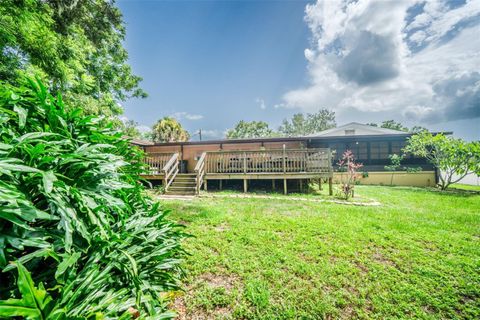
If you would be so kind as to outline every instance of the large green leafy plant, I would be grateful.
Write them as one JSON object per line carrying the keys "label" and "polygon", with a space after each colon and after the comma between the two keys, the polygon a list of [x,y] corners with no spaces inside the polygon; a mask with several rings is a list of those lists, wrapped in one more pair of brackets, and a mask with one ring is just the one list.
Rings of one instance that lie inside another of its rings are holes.
{"label": "large green leafy plant", "polygon": [[80,319],[101,318],[112,319],[136,317],[158,319],[171,317],[164,296],[170,291],[176,289],[181,270],[179,263],[183,253],[179,242],[184,235],[178,226],[166,220],[159,204],[146,197],[138,176],[142,169],[140,151],[133,148],[116,133],[105,122],[93,117],[84,117],[79,110],[65,111],[61,97],[52,97],[40,82],[30,81],[24,86],[19,88],[0,83],[0,271],[0,317],[24,317],[30,319]]}

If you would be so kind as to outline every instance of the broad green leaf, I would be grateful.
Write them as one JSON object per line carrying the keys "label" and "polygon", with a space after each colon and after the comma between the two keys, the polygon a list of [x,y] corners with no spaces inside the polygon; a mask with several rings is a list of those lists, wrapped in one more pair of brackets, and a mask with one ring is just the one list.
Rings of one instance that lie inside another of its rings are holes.
{"label": "broad green leaf", "polygon": [[58,266],[55,274],[55,278],[58,280],[65,272],[66,270],[74,265],[80,257],[81,255],[78,251],[74,253],[66,256]]}
{"label": "broad green leaf", "polygon": [[18,143],[21,143],[27,141],[39,139],[44,137],[48,137],[56,135],[55,134],[51,132],[32,132],[23,135],[16,139]]}
{"label": "broad green leaf", "polygon": [[4,267],[7,263],[7,262],[4,249],[5,249],[5,237],[0,235],[0,269]]}
{"label": "broad green leaf", "polygon": [[18,271],[18,276],[17,283],[18,289],[22,297],[21,299],[11,299],[0,301],[0,316],[5,317],[12,317],[16,316],[25,317],[28,319],[44,319],[44,311],[46,314],[50,305],[53,301],[41,284],[38,289],[35,287],[30,274],[23,265],[19,263],[14,263]]}
{"label": "broad green leaf", "polygon": [[[49,248],[43,248],[41,249],[40,249],[25,255],[18,259],[18,263],[24,264],[31,260],[35,258],[40,258],[51,257],[56,258],[54,252]],[[14,269],[15,268],[15,264],[9,264],[3,269],[3,273]]]}
{"label": "broad green leaf", "polygon": [[9,150],[13,148],[12,145],[7,144],[3,143],[0,143],[0,150]]}
{"label": "broad green leaf", "polygon": [[57,179],[55,175],[52,171],[47,171],[42,174],[43,179],[43,183],[46,194],[51,192],[53,188],[53,183],[58,180]]}
{"label": "broad green leaf", "polygon": [[20,172],[28,172],[37,173],[41,172],[41,170],[20,164],[20,160],[16,159],[10,159],[12,158],[8,159],[0,160],[0,171],[9,172],[7,171]]}
{"label": "broad green leaf", "polygon": [[24,229],[29,230],[34,230],[32,227],[28,225],[25,221],[21,219],[16,215],[10,212],[6,212],[3,208],[0,208],[0,222],[2,219],[10,222]]}
{"label": "broad green leaf", "polygon": [[14,106],[14,111],[18,114],[19,120],[19,127],[22,128],[25,126],[28,112],[27,110],[17,105]]}

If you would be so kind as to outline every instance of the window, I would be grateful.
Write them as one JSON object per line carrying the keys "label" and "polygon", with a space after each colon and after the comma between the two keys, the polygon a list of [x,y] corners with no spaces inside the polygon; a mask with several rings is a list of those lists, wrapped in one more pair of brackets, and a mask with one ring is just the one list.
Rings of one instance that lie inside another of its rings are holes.
{"label": "window", "polygon": [[365,142],[355,142],[351,144],[351,148],[350,149],[353,153],[356,160],[368,160],[368,154],[367,143]]}
{"label": "window", "polygon": [[332,143],[328,145],[333,153],[335,150],[334,160],[338,160],[343,157],[342,156],[346,149],[346,145],[343,143]]}
{"label": "window", "polygon": [[403,141],[392,141],[391,144],[391,150],[392,154],[396,154],[400,155],[402,154],[402,150],[405,146],[405,142]]}
{"label": "window", "polygon": [[389,151],[388,142],[382,142],[384,141],[380,142],[371,142],[370,145],[370,155],[371,159],[388,159]]}

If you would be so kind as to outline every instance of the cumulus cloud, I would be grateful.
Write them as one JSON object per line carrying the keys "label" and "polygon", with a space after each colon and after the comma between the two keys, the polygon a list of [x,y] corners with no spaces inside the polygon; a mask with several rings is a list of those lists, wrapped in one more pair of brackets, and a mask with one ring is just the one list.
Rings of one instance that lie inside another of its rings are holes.
{"label": "cumulus cloud", "polygon": [[203,115],[192,114],[185,112],[175,112],[177,113],[173,113],[171,116],[179,121],[184,119],[189,120],[198,120],[203,119]]}
{"label": "cumulus cloud", "polygon": [[254,101],[258,104],[259,104],[260,109],[265,110],[267,107],[265,102],[264,99],[258,98]]}
{"label": "cumulus cloud", "polygon": [[425,122],[436,122],[480,117],[480,81],[479,77],[480,65],[480,0],[463,3],[440,1],[372,1],[368,0],[350,1],[325,1],[306,6],[305,20],[312,33],[312,46],[305,51],[310,79],[309,86],[285,93],[283,101],[275,107],[300,108],[309,113],[323,107],[333,108],[338,112],[355,110],[373,112],[389,112],[401,115],[408,119],[420,119]]}

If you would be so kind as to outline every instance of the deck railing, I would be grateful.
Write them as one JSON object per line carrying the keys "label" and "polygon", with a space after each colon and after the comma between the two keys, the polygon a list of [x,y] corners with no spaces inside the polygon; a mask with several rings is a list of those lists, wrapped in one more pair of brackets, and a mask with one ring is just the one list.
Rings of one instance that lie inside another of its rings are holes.
{"label": "deck railing", "polygon": [[205,170],[205,161],[207,153],[203,152],[196,165],[194,170],[196,174],[196,194],[198,195],[201,188],[204,182]]}
{"label": "deck railing", "polygon": [[164,184],[165,191],[167,191],[169,187],[174,180],[179,171],[179,153],[174,153],[169,160],[162,169],[164,176]]}
{"label": "deck railing", "polygon": [[149,170],[148,174],[163,174],[162,170],[167,163],[172,157],[175,153],[149,153],[145,156],[144,161],[144,163],[149,166]]}
{"label": "deck railing", "polygon": [[223,151],[207,152],[205,162],[205,170],[206,174],[240,174],[263,173],[327,173],[332,172],[331,157],[330,149],[324,148],[322,149],[291,149],[269,150],[247,151]]}

